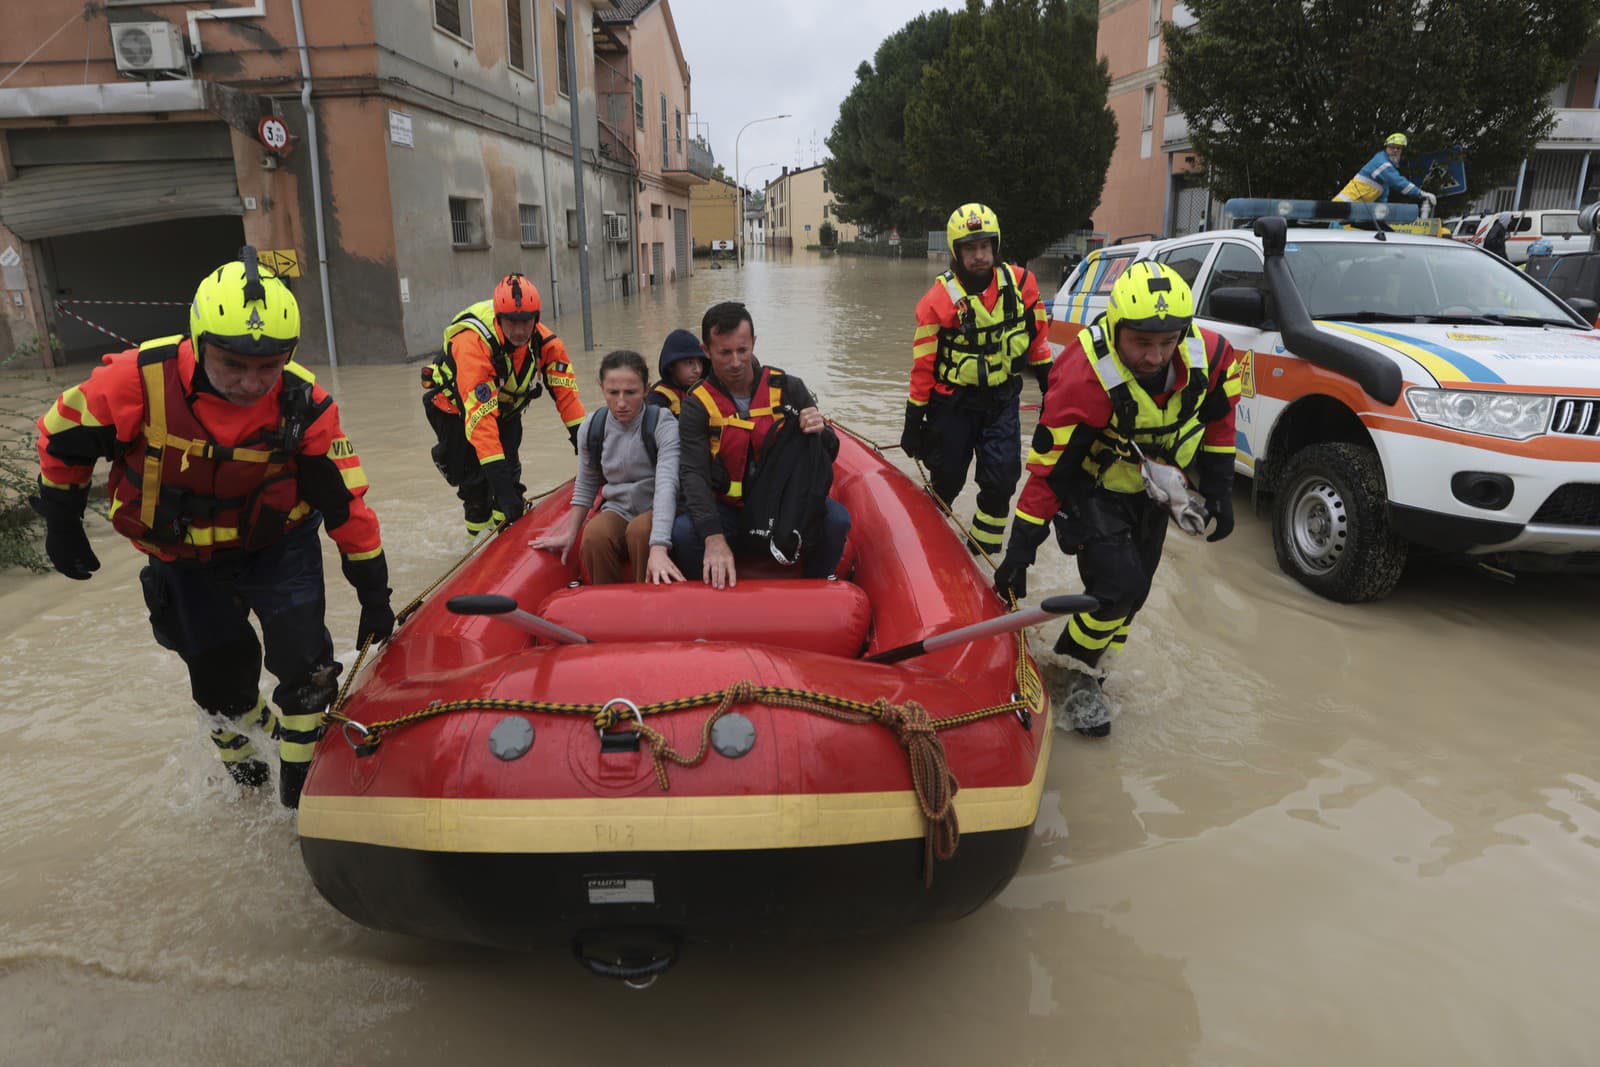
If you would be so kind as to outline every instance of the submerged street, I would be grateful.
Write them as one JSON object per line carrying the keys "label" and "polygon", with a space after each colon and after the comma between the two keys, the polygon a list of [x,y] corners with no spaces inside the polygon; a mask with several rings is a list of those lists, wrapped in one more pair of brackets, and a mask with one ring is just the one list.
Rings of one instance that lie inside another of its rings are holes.
{"label": "submerged street", "polygon": [[[222,773],[190,701],[181,662],[152,643],[136,578],[143,558],[98,518],[88,528],[103,567],[91,581],[0,571],[0,953],[0,1062],[172,1064],[208,1061],[325,1063],[550,1062],[1139,1064],[1574,1063],[1590,1061],[1600,1030],[1586,988],[1600,921],[1600,758],[1594,746],[1597,578],[1525,576],[1507,585],[1465,568],[1417,562],[1388,600],[1352,607],[1319,599],[1277,569],[1266,519],[1252,515],[1241,479],[1236,534],[1218,545],[1173,534],[1154,591],[1106,688],[1118,713],[1107,741],[1057,732],[1043,808],[1020,874],[997,900],[955,925],[915,927],[875,941],[727,951],[690,947],[672,972],[644,994],[589,977],[562,951],[519,956],[371,933],[340,916],[314,891],[300,859],[293,820],[269,792],[245,797]],[[594,308],[595,351],[585,353],[576,293],[565,288],[555,329],[573,354],[585,404],[596,407],[595,366],[607,350],[634,347],[654,366],[663,337],[723,299],[744,300],[754,317],[757,357],[805,378],[827,416],[882,445],[898,439],[911,360],[912,309],[940,264],[793,253],[714,270],[703,261],[677,286]],[[465,551],[459,504],[432,466],[414,363],[313,370],[335,397],[368,473],[399,608]],[[524,480],[536,493],[569,479],[576,463],[553,406],[541,397],[525,415]],[[353,663],[357,606],[325,538],[330,626],[343,663]],[[1081,589],[1074,563],[1048,544],[1030,576],[1030,600]],[[83,365],[56,379],[4,377],[0,391],[40,409]],[[971,516],[971,482],[956,512]],[[1023,411],[1024,441],[1038,415]]]}

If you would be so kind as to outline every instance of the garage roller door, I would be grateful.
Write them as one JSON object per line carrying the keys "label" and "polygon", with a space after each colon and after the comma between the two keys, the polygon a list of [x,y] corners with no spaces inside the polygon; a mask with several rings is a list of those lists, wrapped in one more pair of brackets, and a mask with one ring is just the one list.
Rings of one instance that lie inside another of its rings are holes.
{"label": "garage roller door", "polygon": [[45,166],[20,169],[16,178],[0,186],[0,221],[26,241],[167,220],[223,215],[243,215],[232,160],[179,161]]}

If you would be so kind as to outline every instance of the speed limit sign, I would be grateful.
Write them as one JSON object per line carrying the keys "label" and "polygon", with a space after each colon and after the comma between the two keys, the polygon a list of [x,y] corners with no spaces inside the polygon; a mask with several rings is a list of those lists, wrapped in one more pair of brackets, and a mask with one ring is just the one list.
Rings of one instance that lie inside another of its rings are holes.
{"label": "speed limit sign", "polygon": [[288,148],[290,140],[290,135],[286,125],[281,119],[273,116],[268,116],[261,119],[258,128],[258,137],[262,144],[270,151],[281,154]]}

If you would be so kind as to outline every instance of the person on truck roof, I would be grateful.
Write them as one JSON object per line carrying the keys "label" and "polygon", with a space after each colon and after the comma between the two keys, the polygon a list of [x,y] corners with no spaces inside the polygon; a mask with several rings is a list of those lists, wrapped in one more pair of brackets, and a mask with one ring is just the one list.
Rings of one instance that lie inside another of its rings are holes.
{"label": "person on truck roof", "polygon": [[1435,195],[1425,191],[1405,177],[1399,170],[1402,155],[1408,143],[1405,133],[1395,132],[1387,138],[1383,147],[1369,159],[1333,199],[1343,202],[1388,202],[1391,193],[1409,197],[1416,197],[1427,205],[1430,213],[1436,201]]}

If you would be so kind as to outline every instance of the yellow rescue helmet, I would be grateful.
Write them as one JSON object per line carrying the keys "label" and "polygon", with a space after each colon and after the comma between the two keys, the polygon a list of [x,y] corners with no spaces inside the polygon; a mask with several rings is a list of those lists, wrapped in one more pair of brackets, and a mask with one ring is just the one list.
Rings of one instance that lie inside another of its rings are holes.
{"label": "yellow rescue helmet", "polygon": [[256,248],[245,245],[239,259],[222,265],[202,279],[191,304],[190,335],[198,357],[207,342],[242,356],[276,356],[293,353],[297,345],[300,327],[298,303],[286,285],[273,272],[258,265]]}
{"label": "yellow rescue helmet", "polygon": [[1408,146],[1408,140],[1406,134],[1402,132],[1395,132],[1388,136],[1384,142],[1385,147],[1396,146],[1404,148]]}
{"label": "yellow rescue helmet", "polygon": [[1148,261],[1139,261],[1126,268],[1113,284],[1106,312],[1106,328],[1114,343],[1118,326],[1143,332],[1162,333],[1189,330],[1194,314],[1193,294],[1189,286],[1177,272],[1167,265]]}
{"label": "yellow rescue helmet", "polygon": [[947,236],[950,249],[953,254],[958,244],[964,241],[979,238],[992,238],[995,243],[995,250],[998,255],[1001,232],[995,213],[984,204],[973,202],[962,205],[953,212],[947,222]]}

